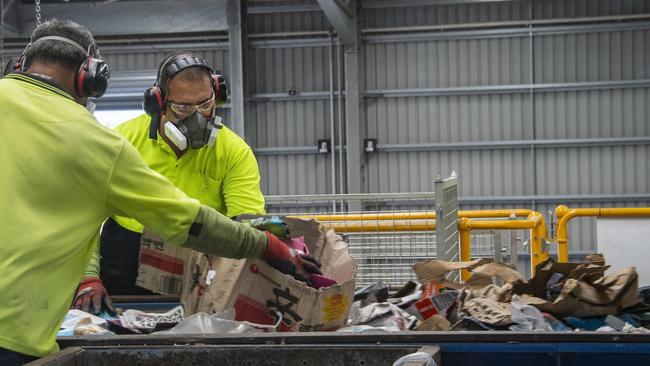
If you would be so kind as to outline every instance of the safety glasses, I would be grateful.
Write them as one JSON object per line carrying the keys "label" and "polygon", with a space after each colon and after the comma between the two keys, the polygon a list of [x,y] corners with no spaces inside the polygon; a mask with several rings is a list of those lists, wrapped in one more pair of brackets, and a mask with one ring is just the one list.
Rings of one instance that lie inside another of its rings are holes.
{"label": "safety glasses", "polygon": [[171,110],[180,118],[189,116],[197,110],[201,113],[204,114],[211,112],[215,102],[215,96],[214,91],[210,98],[197,104],[190,104],[176,103],[168,100],[169,105]]}

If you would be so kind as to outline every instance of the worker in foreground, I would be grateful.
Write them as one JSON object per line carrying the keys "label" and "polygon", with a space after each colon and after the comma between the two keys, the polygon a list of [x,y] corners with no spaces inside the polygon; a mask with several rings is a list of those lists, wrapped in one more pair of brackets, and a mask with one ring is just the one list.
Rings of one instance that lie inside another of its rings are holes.
{"label": "worker in foreground", "polygon": [[299,278],[316,269],[313,263],[293,253],[274,236],[234,222],[195,199],[190,198],[161,175],[148,168],[134,147],[119,134],[100,125],[85,107],[89,97],[99,97],[105,92],[109,79],[109,69],[100,56],[92,35],[85,27],[70,21],[51,20],[39,26],[33,33],[29,44],[14,67],[16,71],[0,79],[0,108],[2,112],[0,142],[0,166],[2,170],[0,187],[0,365],[16,365],[57,351],[56,334],[96,246],[100,225],[111,215],[132,217],[171,243],[219,256],[238,258],[261,258],[276,268]]}
{"label": "worker in foreground", "polygon": [[[168,179],[185,193],[230,218],[245,214],[264,214],[264,199],[260,187],[259,169],[253,152],[246,142],[223,124],[216,111],[227,99],[227,87],[225,78],[210,67],[204,59],[186,52],[179,52],[166,57],[159,63],[155,84],[144,93],[143,105],[145,113],[118,126],[116,130],[136,148],[148,166]],[[79,288],[73,307],[95,314],[105,311],[114,312],[108,295],[145,295],[154,293],[135,284],[138,276],[140,242],[144,226],[131,217],[117,215],[105,221],[100,238],[99,253],[93,256]]]}

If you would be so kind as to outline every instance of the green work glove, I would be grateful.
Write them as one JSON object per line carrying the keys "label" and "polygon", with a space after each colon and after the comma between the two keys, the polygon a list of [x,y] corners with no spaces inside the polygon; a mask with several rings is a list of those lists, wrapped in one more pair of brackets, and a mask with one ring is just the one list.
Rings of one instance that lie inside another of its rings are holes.
{"label": "green work glove", "polygon": [[265,251],[267,246],[267,238],[261,231],[244,224],[233,221],[215,210],[205,205],[201,205],[199,212],[189,231],[188,239],[181,245],[201,252],[222,257],[233,258],[260,258]]}

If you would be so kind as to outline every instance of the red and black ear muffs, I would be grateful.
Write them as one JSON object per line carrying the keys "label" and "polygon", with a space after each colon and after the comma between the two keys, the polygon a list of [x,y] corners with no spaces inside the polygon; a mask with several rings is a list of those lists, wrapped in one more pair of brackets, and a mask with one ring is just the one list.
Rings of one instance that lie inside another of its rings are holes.
{"label": "red and black ear muffs", "polygon": [[88,56],[81,65],[75,77],[75,87],[78,94],[82,96],[97,98],[102,96],[105,92],[108,86],[110,79],[110,71],[107,64],[103,60],[89,56]]}
{"label": "red and black ear muffs", "polygon": [[[110,79],[110,71],[107,64],[101,59],[94,43],[86,49],[76,42],[68,38],[60,36],[46,36],[40,38],[26,46],[21,55],[10,69],[11,61],[4,70],[5,74],[12,72],[25,71],[24,67],[25,65],[26,54],[29,48],[35,44],[44,41],[52,40],[64,42],[76,48],[85,54],[86,58],[82,63],[77,71],[74,84],[76,93],[82,97],[88,97],[97,98],[102,96],[105,92],[108,86]],[[91,53],[92,48],[96,49]]]}
{"label": "red and black ear muffs", "polygon": [[212,74],[213,86],[215,97],[215,105],[218,107],[222,106],[226,101],[228,93],[228,86],[227,81],[224,76],[219,73],[215,73],[217,74]]}
{"label": "red and black ear muffs", "polygon": [[149,137],[155,139],[157,138],[157,132],[160,120],[162,116],[164,109],[164,102],[165,98],[157,84],[154,84],[151,88],[147,89],[144,93],[143,100],[143,111],[152,118],[150,126]]}
{"label": "red and black ear muffs", "polygon": [[[164,112],[166,97],[164,89],[169,82],[176,74],[189,67],[202,67],[206,69],[211,73],[213,90],[215,97],[215,106],[219,107],[223,105],[227,99],[228,87],[225,77],[219,73],[215,73],[204,59],[185,53],[179,53],[171,56],[162,63],[157,73],[157,79],[153,86],[144,92],[142,105],[145,113],[151,117],[151,121],[149,134],[149,138],[156,139],[160,121]],[[163,84],[163,88],[159,87]]]}

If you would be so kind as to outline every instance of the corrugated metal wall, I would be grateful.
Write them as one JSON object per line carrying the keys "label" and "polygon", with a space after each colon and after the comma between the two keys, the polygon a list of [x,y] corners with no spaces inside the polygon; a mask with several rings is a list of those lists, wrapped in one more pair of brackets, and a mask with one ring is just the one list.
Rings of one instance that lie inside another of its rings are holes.
{"label": "corrugated metal wall", "polygon": [[650,10],[650,2],[646,0],[561,0],[505,1],[483,2],[452,4],[451,3],[435,6],[383,7],[375,5],[373,1],[361,1],[364,9],[364,27],[371,28],[445,24],[471,23],[501,21],[528,20],[531,14],[530,4],[533,3],[533,14],[535,19],[541,19],[585,17],[646,13]]}
{"label": "corrugated metal wall", "polygon": [[[262,177],[262,189],[265,194],[291,194],[340,193],[340,179],[332,176],[332,154],[318,153],[314,148],[319,140],[332,140],[331,116],[338,122],[339,117],[337,97],[332,101],[329,95],[330,86],[336,92],[339,84],[336,72],[338,57],[336,45],[313,45],[297,46],[290,43],[284,45],[271,42],[251,42],[247,67],[250,99],[247,104],[246,139],[256,151]],[[340,176],[338,158],[335,158],[334,175]],[[340,137],[335,126],[334,143],[338,145]],[[300,153],[300,149],[312,149],[307,153]],[[275,148],[281,153],[267,153]],[[308,97],[314,93],[321,93],[316,97]],[[332,112],[330,103],[334,104]],[[330,76],[330,61],[332,72]]]}
{"label": "corrugated metal wall", "polygon": [[165,50],[158,50],[156,46],[152,44],[149,51],[144,51],[140,50],[136,52],[120,47],[106,47],[102,48],[102,55],[109,64],[112,72],[119,75],[122,71],[136,72],[140,71],[154,73],[158,65],[163,58],[177,51],[189,51],[203,58],[214,67],[219,69],[225,71],[230,69],[228,52],[226,48],[208,50],[189,47],[186,48],[180,43],[177,50],[170,50],[167,46]]}
{"label": "corrugated metal wall", "polygon": [[[632,142],[613,144],[612,139],[650,138],[650,80],[650,25],[647,19],[584,22],[584,17],[620,16],[650,13],[650,0],[544,0],[420,6],[385,7],[386,1],[362,0],[358,21],[363,31],[360,73],[364,96],[362,109],[367,138],[376,138],[380,147],[388,148],[367,155],[366,186],[367,192],[398,192],[431,191],[434,177],[456,171],[460,177],[460,196],[466,199],[464,208],[532,207],[545,213],[563,202],[575,207],[649,205],[650,201],[629,197],[650,193],[650,145]],[[317,141],[332,138],[331,119],[333,115],[335,144],[346,138],[338,133],[341,112],[337,95],[332,106],[329,92],[331,83],[336,93],[343,70],[335,43],[330,53],[328,20],[313,0],[293,1],[250,1],[246,24],[250,36],[247,58],[246,138],[257,154],[262,175],[262,188],[266,195],[345,193],[345,164],[339,164],[340,151],[335,154],[318,154]],[[122,72],[152,73],[161,58],[171,51],[161,50],[156,43],[133,49],[126,47],[105,48],[103,52],[117,76]],[[578,254],[594,250],[594,220],[580,219],[571,224],[572,250]],[[210,46],[194,41],[187,46],[229,74],[228,43]],[[466,29],[414,33],[388,27],[452,25],[469,22]],[[529,20],[534,19],[583,18],[557,26],[536,24],[532,29],[521,23]],[[539,146],[525,145],[529,141],[574,139],[575,144]],[[496,27],[478,28],[473,23],[516,21]],[[505,143],[525,142],[516,147],[492,146]],[[384,27],[381,37],[371,31]]]}
{"label": "corrugated metal wall", "polygon": [[[647,86],[596,87],[585,85],[573,90],[557,90],[557,84],[650,79],[650,26],[644,23],[636,29],[617,29],[609,23],[589,27],[577,25],[531,35],[524,33],[487,37],[477,30],[445,39],[445,33],[400,39],[398,31],[386,31],[390,37],[375,37],[368,32],[363,36],[361,79],[369,96],[364,99],[363,116],[368,138],[376,138],[380,144],[394,149],[367,155],[367,191],[372,192],[429,191],[437,174],[447,175],[453,170],[460,175],[462,197],[470,198],[465,208],[532,207],[546,213],[562,202],[575,207],[649,204],[624,196],[650,193],[650,149],[649,145],[610,146],[613,138],[650,137],[650,94]],[[650,0],[608,0],[534,1],[522,1],[392,8],[380,7],[370,0],[361,2],[360,24],[363,29],[527,20],[640,14],[650,12]],[[320,92],[328,90],[328,46],[302,47],[295,45],[251,50],[251,93],[285,93],[289,90]],[[315,140],[329,137],[329,101],[282,100],[253,103],[250,142],[258,147],[313,145]],[[260,157],[266,194],[331,193],[328,156],[287,154]],[[302,6],[304,11],[248,15],[248,28],[250,33],[320,31],[330,29],[322,13],[309,8],[316,2],[282,2]],[[610,142],[597,146],[562,146],[474,149],[430,147],[435,144],[494,143],[539,140],[606,139]],[[594,250],[594,220],[580,219],[571,224],[572,250],[581,253]],[[502,90],[514,85],[525,86],[543,84],[550,88],[520,91]],[[417,92],[430,88],[441,93],[399,94],[406,89]],[[488,87],[490,92],[471,91],[473,87]],[[507,196],[529,197],[513,203]]]}

